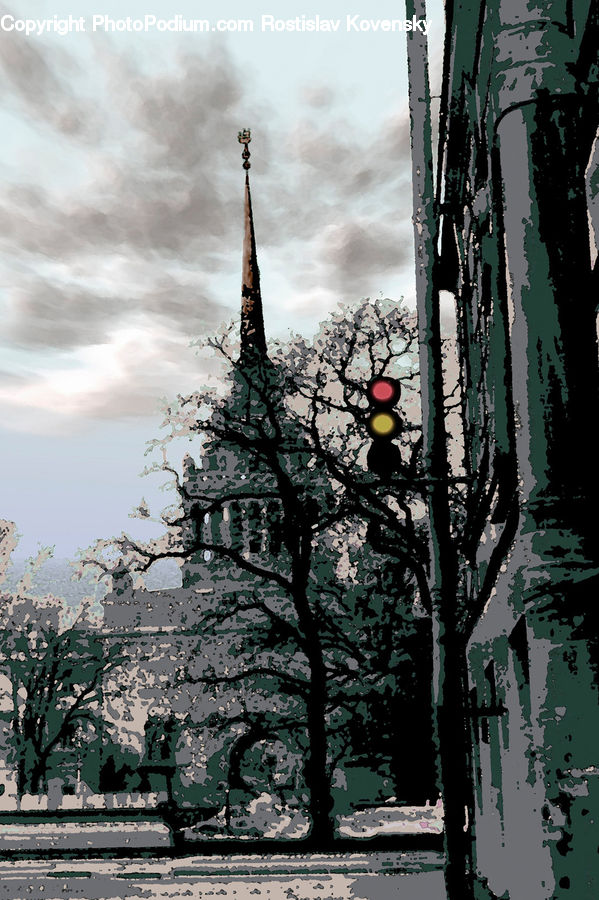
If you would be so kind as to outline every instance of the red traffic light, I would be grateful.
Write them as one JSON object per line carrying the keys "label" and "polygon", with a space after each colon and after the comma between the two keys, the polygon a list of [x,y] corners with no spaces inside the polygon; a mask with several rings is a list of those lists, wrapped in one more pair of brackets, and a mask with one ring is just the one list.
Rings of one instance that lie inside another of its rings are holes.
{"label": "red traffic light", "polygon": [[378,406],[392,407],[397,402],[400,396],[401,390],[399,380],[385,376],[378,376],[371,380],[367,388],[367,395],[371,405]]}

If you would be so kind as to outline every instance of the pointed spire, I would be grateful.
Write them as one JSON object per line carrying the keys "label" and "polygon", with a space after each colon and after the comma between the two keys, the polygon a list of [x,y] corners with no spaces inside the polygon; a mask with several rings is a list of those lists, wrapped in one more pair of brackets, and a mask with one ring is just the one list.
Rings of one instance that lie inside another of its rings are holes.
{"label": "pointed spire", "polygon": [[242,267],[241,339],[241,358],[245,357],[251,352],[266,355],[266,345],[260,284],[260,275],[258,266],[249,181],[250,155],[248,145],[251,140],[251,134],[248,128],[238,134],[238,140],[243,146],[243,167],[246,171],[244,209],[244,233]]}

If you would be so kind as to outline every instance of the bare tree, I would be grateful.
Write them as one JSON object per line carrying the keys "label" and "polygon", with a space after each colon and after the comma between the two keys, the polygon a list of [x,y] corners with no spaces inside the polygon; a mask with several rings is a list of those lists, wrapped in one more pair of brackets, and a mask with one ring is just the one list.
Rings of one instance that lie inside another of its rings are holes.
{"label": "bare tree", "polygon": [[[69,612],[63,600],[54,596],[36,597],[32,592],[31,576],[49,554],[44,549],[27,568],[25,575],[14,592],[3,592],[0,616],[0,664],[11,685],[11,718],[8,739],[16,765],[18,794],[44,791],[48,769],[57,751],[70,740],[77,728],[87,729],[100,719],[103,675],[119,664],[119,652],[115,643],[108,649],[95,630],[89,607],[84,604],[75,615]],[[11,523],[2,523],[4,535],[12,534]]]}
{"label": "bare tree", "polygon": [[[336,317],[311,346],[300,339],[271,351],[271,358],[238,361],[228,333],[209,342],[229,368],[227,396],[202,391],[179,399],[167,410],[168,437],[152,444],[164,457],[154,468],[170,472],[181,504],[164,515],[165,534],[143,545],[124,534],[114,542],[126,570],[144,572],[160,558],[179,558],[186,565],[208,553],[229,563],[225,584],[235,584],[232,570],[246,579],[248,591],[239,590],[205,615],[218,628],[235,631],[232,622],[252,623],[248,630],[263,636],[262,653],[241,648],[226,670],[194,671],[195,660],[186,676],[208,686],[251,687],[271,695],[294,697],[304,717],[308,741],[304,773],[308,788],[313,842],[321,844],[332,840],[331,797],[331,732],[326,730],[336,705],[342,706],[343,688],[368,667],[344,593],[348,582],[339,574],[340,558],[347,554],[348,537],[366,520],[392,526],[395,540],[390,543],[398,560],[410,563],[411,579],[426,589],[417,515],[417,486],[418,427],[409,398],[416,395],[417,381],[414,360],[415,326],[406,311],[390,303],[364,304],[349,324],[346,310]],[[392,489],[364,468],[367,445],[365,387],[371,377],[384,373],[400,378],[406,390],[401,468]],[[202,434],[205,458],[225,467],[217,478],[187,459],[182,477],[165,454],[176,438]],[[214,527],[208,536],[205,523],[241,509],[252,522],[259,546],[218,539]],[[106,542],[100,542],[94,550],[105,551]],[[385,677],[373,670],[371,679]],[[360,541],[368,539],[364,526]]]}

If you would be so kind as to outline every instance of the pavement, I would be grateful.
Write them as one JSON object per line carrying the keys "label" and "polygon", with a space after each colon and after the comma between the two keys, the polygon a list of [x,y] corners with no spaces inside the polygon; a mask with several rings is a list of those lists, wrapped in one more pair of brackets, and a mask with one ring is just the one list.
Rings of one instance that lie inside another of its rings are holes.
{"label": "pavement", "polygon": [[[145,820],[141,814],[133,821],[108,820],[95,816],[86,821],[69,821],[56,814],[44,821],[25,815],[12,814],[0,822],[0,854],[4,851],[46,851],[55,849],[63,851],[101,849],[165,848],[171,845],[171,836],[168,828],[159,818]],[[443,834],[443,813],[441,805],[436,806],[414,807],[386,805],[355,811],[350,815],[337,817],[339,838],[388,838],[412,835],[422,837]],[[250,809],[250,815],[232,821],[236,838],[243,839],[259,833],[265,838],[299,837],[309,829],[308,820],[304,816],[272,815],[272,797],[268,797],[262,804],[265,821],[256,821],[257,809]],[[185,831],[186,840],[206,840],[205,831],[210,821]],[[224,829],[224,820],[220,824],[221,830],[210,834],[210,842],[231,841],[232,835]],[[253,804],[257,807],[261,801],[259,797]]]}
{"label": "pavement", "polygon": [[441,854],[431,851],[351,853],[297,855],[194,857],[174,859],[28,860],[0,861],[0,900],[107,900],[145,898],[224,898],[228,900],[371,900],[446,900],[443,880]]}
{"label": "pavement", "polygon": [[162,822],[65,822],[55,821],[42,823],[16,822],[0,824],[0,852],[33,849],[41,851],[57,848],[64,850],[84,849],[99,847],[108,849],[143,847],[154,848],[171,846],[170,830]]}

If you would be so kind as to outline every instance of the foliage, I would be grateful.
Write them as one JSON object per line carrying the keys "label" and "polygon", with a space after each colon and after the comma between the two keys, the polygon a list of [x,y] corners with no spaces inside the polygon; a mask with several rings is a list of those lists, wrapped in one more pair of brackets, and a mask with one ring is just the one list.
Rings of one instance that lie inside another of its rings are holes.
{"label": "foliage", "polygon": [[[215,593],[202,599],[198,653],[177,676],[180,690],[217,698],[220,713],[203,716],[211,728],[238,728],[239,739],[284,740],[302,754],[315,840],[331,838],[331,782],[336,765],[350,752],[357,717],[370,717],[371,699],[390,720],[396,695],[424,699],[409,674],[410,659],[401,642],[419,628],[411,612],[414,601],[427,606],[426,551],[421,532],[416,340],[414,320],[401,306],[382,300],[351,311],[344,309],[325,324],[312,344],[300,338],[271,348],[269,358],[239,357],[229,330],[207,343],[228,365],[227,393],[200,390],[169,405],[164,423],[168,435],[150,444],[162,457],[147,471],[163,470],[170,474],[181,502],[163,513],[164,535],[144,544],[124,535],[112,542],[100,541],[80,561],[112,575],[115,592],[161,558],[180,559],[186,591],[208,572]],[[367,444],[365,384],[380,373],[400,378],[404,392],[399,470],[387,483],[365,469]],[[186,457],[182,473],[166,457],[179,438],[202,436],[203,450],[201,465]],[[207,570],[206,556],[214,557]]]}
{"label": "foliage", "polygon": [[[17,784],[19,793],[41,791],[44,787],[49,766],[58,753],[67,746],[86,743],[95,738],[100,709],[103,675],[120,662],[116,645],[107,650],[97,631],[97,621],[89,615],[90,605],[83,604],[76,614],[68,610],[61,599],[53,596],[37,597],[29,593],[35,571],[48,557],[49,551],[45,548],[26,566],[26,573],[14,593],[1,594],[0,629],[0,658],[2,667],[10,685],[10,723],[9,742],[17,767]],[[4,534],[12,533],[8,523],[3,523]]]}

